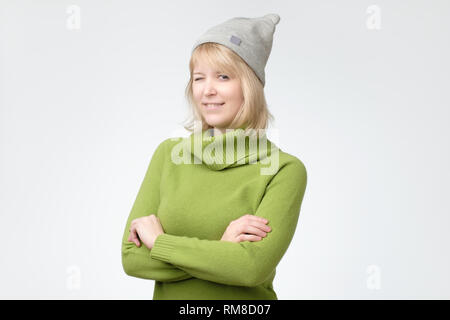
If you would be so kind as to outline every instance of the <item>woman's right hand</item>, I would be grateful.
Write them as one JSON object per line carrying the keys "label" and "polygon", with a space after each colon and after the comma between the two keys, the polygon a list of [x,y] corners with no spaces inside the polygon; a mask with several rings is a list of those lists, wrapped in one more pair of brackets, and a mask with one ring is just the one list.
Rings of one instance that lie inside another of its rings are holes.
{"label": "woman's right hand", "polygon": [[223,235],[221,239],[223,241],[227,241],[234,242],[238,243],[244,241],[259,241],[266,236],[267,232],[271,232],[271,228],[267,226],[268,220],[264,219],[264,218],[248,214],[247,214],[231,222],[228,226]]}

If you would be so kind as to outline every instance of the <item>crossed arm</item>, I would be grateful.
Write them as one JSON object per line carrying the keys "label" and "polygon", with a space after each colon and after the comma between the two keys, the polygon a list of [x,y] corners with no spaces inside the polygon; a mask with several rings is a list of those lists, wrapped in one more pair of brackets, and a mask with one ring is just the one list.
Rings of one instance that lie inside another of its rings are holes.
{"label": "crossed arm", "polygon": [[158,260],[150,257],[150,250],[144,245],[137,247],[134,242],[128,241],[130,234],[130,227],[132,220],[151,214],[156,214],[160,202],[159,191],[161,172],[163,166],[166,143],[167,140],[160,143],[156,149],[152,157],[128,218],[122,240],[121,255],[122,253],[122,265],[126,274],[139,278],[150,279],[167,282],[187,279],[193,277],[184,271],[169,263]]}
{"label": "crossed arm", "polygon": [[124,270],[130,276],[166,282],[185,280],[193,277],[224,284],[242,286],[255,286],[265,281],[272,273],[286,251],[293,237],[297,224],[301,205],[307,182],[306,169],[300,161],[294,161],[284,164],[270,182],[255,215],[267,219],[272,230],[267,236],[260,241],[255,242],[245,241],[237,243],[217,240],[206,240],[193,237],[176,236],[165,233],[158,236],[151,250],[142,245],[138,247],[128,240],[131,221],[137,218],[155,213],[159,205],[159,191],[161,164],[159,160],[162,155],[164,142],[155,151],[128,219],[122,241],[122,262]]}

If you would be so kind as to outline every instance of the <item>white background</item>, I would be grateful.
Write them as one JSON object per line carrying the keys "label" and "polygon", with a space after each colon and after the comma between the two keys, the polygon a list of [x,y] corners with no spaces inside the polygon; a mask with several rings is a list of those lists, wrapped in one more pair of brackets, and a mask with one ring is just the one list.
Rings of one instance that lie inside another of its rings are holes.
{"label": "white background", "polygon": [[[274,286],[279,299],[413,299],[450,298],[449,136],[450,104],[450,5],[448,1],[149,1],[0,1],[0,35],[0,212],[1,218],[0,297],[6,299],[152,299],[154,281],[128,277],[122,270],[120,248],[125,224],[150,159],[157,145],[167,137],[186,135],[181,123],[188,115],[184,92],[189,76],[188,63],[193,42],[208,28],[236,16],[258,17],[276,12],[281,18],[275,33],[273,47],[266,69],[266,98],[276,121],[271,127],[278,130],[280,149],[301,159],[308,170],[308,182],[296,233],[288,250],[278,266]],[[72,4],[81,10],[78,30],[74,11],[69,9]]]}

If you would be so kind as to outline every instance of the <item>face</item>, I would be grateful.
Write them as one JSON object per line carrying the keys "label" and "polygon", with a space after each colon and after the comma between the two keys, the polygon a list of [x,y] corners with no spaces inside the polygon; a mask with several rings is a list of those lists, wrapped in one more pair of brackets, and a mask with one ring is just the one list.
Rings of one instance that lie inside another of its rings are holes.
{"label": "face", "polygon": [[[193,82],[192,86],[193,92],[193,97],[196,104],[206,122],[211,126],[215,128],[215,132],[225,133],[225,129],[229,128],[228,126],[232,121],[244,102],[244,99],[239,79],[234,78],[230,75],[223,73],[209,67],[205,64],[199,62],[195,66],[193,72]],[[220,105],[207,105],[211,103]]]}

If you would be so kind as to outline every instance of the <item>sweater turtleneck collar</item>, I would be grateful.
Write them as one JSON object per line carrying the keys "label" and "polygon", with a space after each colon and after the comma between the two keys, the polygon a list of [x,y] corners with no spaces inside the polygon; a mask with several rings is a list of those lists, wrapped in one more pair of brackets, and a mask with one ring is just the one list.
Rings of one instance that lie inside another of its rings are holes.
{"label": "sweater turtleneck collar", "polygon": [[267,138],[266,130],[246,130],[242,127],[235,129],[227,129],[225,133],[214,136],[214,128],[200,131],[195,131],[188,137],[185,140],[187,150],[190,154],[194,164],[198,164],[202,163],[212,170],[222,170],[226,168],[233,167],[260,162],[264,164],[269,163],[272,156],[278,156],[279,148]]}

